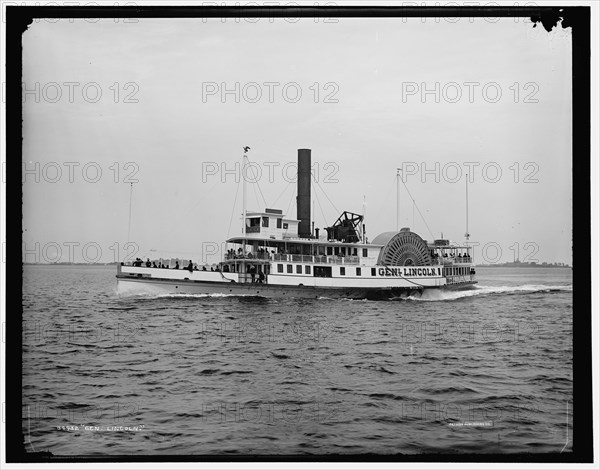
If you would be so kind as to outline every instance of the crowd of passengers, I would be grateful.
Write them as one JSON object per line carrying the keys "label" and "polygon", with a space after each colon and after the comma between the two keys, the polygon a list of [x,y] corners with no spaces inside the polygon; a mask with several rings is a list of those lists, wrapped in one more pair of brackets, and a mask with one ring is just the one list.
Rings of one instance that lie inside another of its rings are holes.
{"label": "crowd of passengers", "polygon": [[[257,251],[255,255],[251,252],[244,253],[244,250],[240,247],[237,251],[233,249],[227,250],[225,257],[226,260],[233,259],[265,259],[269,258],[269,251],[261,247]],[[271,250],[271,255],[275,254],[275,250]]]}
{"label": "crowd of passengers", "polygon": [[[157,265],[155,261],[151,262],[149,257],[145,263],[141,258],[136,258],[132,265],[137,267],[141,267],[145,266],[149,268],[174,269],[180,269],[179,261],[176,261],[175,267],[171,268],[161,263]],[[247,266],[247,271],[251,276],[251,283],[262,283],[266,282],[266,275],[260,267],[258,269],[253,265]],[[202,266],[200,270],[197,265],[193,264],[189,259],[189,263],[185,269],[191,272],[196,271],[208,271],[206,266]],[[215,268],[211,266],[210,269],[211,272],[218,272],[220,271],[219,267]],[[225,265],[222,272],[230,272],[229,265]],[[257,275],[259,279],[255,279]]]}
{"label": "crowd of passengers", "polygon": [[[463,255],[461,254],[456,255],[456,252],[451,252],[449,256],[445,250],[442,257],[445,258],[453,258],[458,262],[471,262],[471,258],[469,254],[467,253]],[[433,260],[438,260],[440,257],[438,253],[432,250],[431,252],[431,256]]]}
{"label": "crowd of passengers", "polygon": [[[226,260],[237,259],[272,259],[274,254],[285,255],[289,254],[296,255],[301,254],[294,251],[290,251],[283,249],[277,251],[273,250],[270,251],[262,247],[257,249],[256,253],[249,252],[245,253],[242,248],[238,248],[238,250],[232,249],[227,250],[225,257]],[[344,257],[345,253],[341,252],[335,254],[335,256]],[[355,257],[357,251],[355,247],[354,252]],[[316,256],[327,256],[322,254]],[[349,253],[348,256],[352,256]]]}
{"label": "crowd of passengers", "polygon": [[[162,263],[154,261],[151,262],[149,258],[144,262],[141,258],[136,258],[136,260],[132,262],[132,265],[136,267],[140,267],[144,266],[149,268],[170,269],[181,269],[178,260],[174,267],[172,268]],[[209,271],[205,265],[200,268],[190,260],[188,264],[184,269],[190,271]],[[209,270],[213,272],[219,271],[219,268],[215,269],[212,265]]]}

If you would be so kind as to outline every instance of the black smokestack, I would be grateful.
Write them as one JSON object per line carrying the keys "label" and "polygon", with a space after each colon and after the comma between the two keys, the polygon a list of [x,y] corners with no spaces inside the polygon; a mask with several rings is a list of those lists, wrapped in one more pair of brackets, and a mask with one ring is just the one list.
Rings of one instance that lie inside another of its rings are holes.
{"label": "black smokestack", "polygon": [[298,149],[298,169],[297,192],[297,217],[299,221],[298,234],[299,238],[311,238],[311,219],[310,215],[311,203],[311,149]]}

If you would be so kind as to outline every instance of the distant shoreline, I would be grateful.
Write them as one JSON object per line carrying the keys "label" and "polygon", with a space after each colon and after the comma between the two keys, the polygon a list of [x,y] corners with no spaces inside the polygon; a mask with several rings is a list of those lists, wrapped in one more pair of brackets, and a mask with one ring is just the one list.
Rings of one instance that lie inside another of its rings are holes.
{"label": "distant shoreline", "polygon": [[24,262],[23,265],[30,265],[53,266],[101,266],[118,265],[120,262],[98,263],[78,263],[68,262],[46,263],[38,263]]}
{"label": "distant shoreline", "polygon": [[546,263],[548,264],[528,263],[500,263],[496,264],[478,264],[474,267],[505,267],[528,268],[572,268],[572,266],[565,264],[554,264]]}
{"label": "distant shoreline", "polygon": [[[505,267],[528,268],[572,268],[572,266],[564,264],[554,264],[546,263],[548,264],[528,263],[499,263],[495,264],[477,264],[473,267]],[[103,266],[118,265],[120,262],[100,263],[74,263],[70,262],[54,263],[35,263],[27,262],[21,264],[26,265],[56,266]]]}

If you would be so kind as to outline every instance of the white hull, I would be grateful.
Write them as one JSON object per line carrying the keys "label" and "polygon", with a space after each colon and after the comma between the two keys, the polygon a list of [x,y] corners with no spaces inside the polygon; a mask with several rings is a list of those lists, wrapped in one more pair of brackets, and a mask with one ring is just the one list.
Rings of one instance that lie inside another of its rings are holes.
{"label": "white hull", "polygon": [[[165,270],[149,268],[122,267],[117,277],[118,293],[122,295],[213,295],[256,296],[274,298],[341,298],[364,299],[382,299],[402,297],[428,289],[453,288],[467,288],[474,284],[474,281],[453,284],[447,287],[443,278],[429,278],[430,285],[423,285],[427,278],[421,278],[412,280],[400,279],[381,279],[345,281],[344,285],[337,285],[339,280],[316,278],[304,278],[302,283],[286,284],[271,282],[267,284],[256,282],[235,282],[236,274],[203,271]],[[309,285],[308,280],[322,283]]]}

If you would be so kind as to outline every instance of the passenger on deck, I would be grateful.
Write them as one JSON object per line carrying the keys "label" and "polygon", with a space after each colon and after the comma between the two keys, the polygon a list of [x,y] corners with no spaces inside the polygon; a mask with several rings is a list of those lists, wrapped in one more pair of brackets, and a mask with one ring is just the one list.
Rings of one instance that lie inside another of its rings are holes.
{"label": "passenger on deck", "polygon": [[189,260],[189,263],[186,269],[190,271],[191,273],[193,270],[193,264],[191,260]]}
{"label": "passenger on deck", "polygon": [[213,266],[211,266],[211,272],[214,272],[215,271]]}
{"label": "passenger on deck", "polygon": [[202,269],[202,271],[207,271],[206,266],[203,266]]}
{"label": "passenger on deck", "polygon": [[229,272],[229,265],[225,265],[223,269],[223,272]]}
{"label": "passenger on deck", "polygon": [[176,264],[174,268],[172,269],[180,269],[178,261],[176,261]]}
{"label": "passenger on deck", "polygon": [[146,267],[151,267],[151,263],[149,259],[150,258],[147,258],[146,265]]}
{"label": "passenger on deck", "polygon": [[261,269],[259,272],[259,283],[263,283],[265,279],[265,275],[263,271]]}
{"label": "passenger on deck", "polygon": [[152,262],[152,267],[155,268],[159,267],[157,266],[155,261]]}

